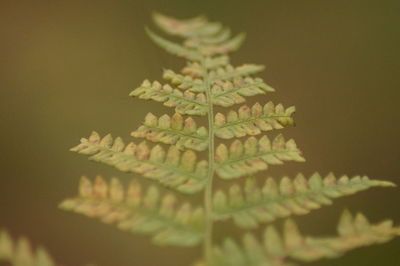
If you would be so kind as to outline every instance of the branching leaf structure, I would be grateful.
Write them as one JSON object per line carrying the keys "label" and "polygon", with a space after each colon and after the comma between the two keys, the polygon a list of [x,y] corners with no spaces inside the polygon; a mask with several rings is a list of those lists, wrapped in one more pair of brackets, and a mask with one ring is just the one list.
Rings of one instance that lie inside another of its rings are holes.
{"label": "branching leaf structure", "polygon": [[93,183],[87,177],[82,177],[79,187],[79,196],[64,200],[60,206],[62,209],[74,211],[90,217],[95,217],[108,224],[116,224],[119,229],[134,232],[144,233],[153,235],[153,241],[158,244],[165,245],[192,246],[199,243],[203,236],[203,226],[204,216],[202,207],[194,208],[189,203],[177,204],[177,198],[172,193],[161,195],[158,187],[152,186],[145,190],[136,180],[132,181],[127,189],[124,189],[120,182],[117,178],[112,178],[108,185],[102,177],[98,176]]}
{"label": "branching leaf structure", "polygon": [[[173,110],[167,114],[146,114],[144,123],[130,134],[136,140],[125,144],[120,137],[114,139],[110,134],[103,137],[94,132],[70,150],[89,156],[90,160],[110,165],[121,171],[140,175],[152,183],[145,190],[135,178],[126,189],[116,177],[107,182],[102,176],[92,181],[85,177],[81,179],[78,196],[67,199],[61,203],[60,208],[96,218],[127,231],[143,233],[151,236],[154,243],[162,245],[189,246],[202,245],[203,252],[198,265],[209,266],[260,266],[297,265],[297,263],[337,257],[357,247],[385,242],[400,234],[400,229],[388,221],[377,224],[370,224],[362,213],[354,217],[346,210],[338,225],[338,237],[309,237],[300,233],[291,216],[303,215],[332,203],[335,198],[354,194],[373,187],[391,187],[395,184],[362,176],[347,177],[329,174],[324,177],[317,173],[307,178],[301,174],[280,179],[268,177],[262,183],[254,175],[274,165],[293,162],[305,162],[304,158],[295,141],[280,134],[268,135],[273,131],[294,125],[295,107],[269,101],[247,105],[243,103],[251,96],[268,95],[276,90],[255,74],[263,70],[265,66],[254,64],[231,65],[229,53],[237,50],[246,38],[242,32],[232,37],[230,29],[217,22],[211,22],[202,16],[181,20],[155,13],[153,17],[156,25],[167,34],[184,40],[178,43],[162,36],[147,28],[146,32],[153,42],[167,52],[185,59],[188,63],[179,71],[163,69],[163,82],[146,80],[129,94],[133,97],[159,102]],[[267,223],[263,239],[250,232],[245,233],[242,243],[229,236],[222,244],[215,243],[213,224],[232,221],[235,225],[247,230],[258,228]],[[224,182],[233,182],[227,190],[213,188],[217,176]],[[203,203],[195,208],[190,197],[196,193],[203,193]],[[285,217],[282,232],[271,223]],[[228,110],[214,112],[215,108]],[[178,202],[183,197],[187,197],[183,203]],[[201,124],[206,118],[207,126]]]}
{"label": "branching leaf structure", "polygon": [[252,136],[261,134],[264,131],[269,131],[275,129],[280,129],[294,124],[292,115],[295,111],[295,107],[284,108],[282,104],[275,105],[271,102],[269,102],[263,106],[258,103],[254,104],[251,108],[246,105],[241,106],[238,111],[230,110],[227,115],[219,113],[215,114],[215,135],[220,138],[225,139],[239,138],[248,135]]}
{"label": "branching leaf structure", "polygon": [[261,187],[258,186],[255,179],[251,178],[247,179],[243,188],[236,184],[231,186],[227,193],[220,190],[215,193],[214,200],[214,211],[217,219],[223,219],[232,218],[238,226],[246,228],[256,228],[260,223],[267,222],[271,222],[279,218],[286,217],[293,215],[303,215],[308,214],[311,210],[318,209],[325,205],[332,205],[332,199],[354,194],[360,191],[366,190],[372,187],[387,187],[394,186],[394,184],[386,181],[371,180],[365,176],[361,177],[357,176],[351,178],[344,176],[337,178],[331,173],[323,178],[320,174],[316,173],[307,179],[300,173],[293,179],[284,176],[278,183],[275,178],[270,177],[266,179],[265,184]]}
{"label": "branching leaf structure", "polygon": [[150,113],[145,118],[145,123],[130,135],[136,138],[144,138],[150,141],[168,144],[174,144],[181,150],[186,148],[200,151],[207,149],[208,145],[208,130],[204,127],[197,127],[194,119],[190,117],[184,120],[182,116],[177,113],[172,116],[164,115],[159,118]]}
{"label": "branching leaf structure", "polygon": [[22,237],[17,240],[13,240],[6,230],[2,230],[0,233],[0,263],[9,263],[6,265],[19,266],[56,266],[55,262],[44,248],[40,247],[36,249],[32,249],[31,243],[24,237]]}
{"label": "branching leaf structure", "polygon": [[243,237],[241,245],[230,238],[226,239],[222,245],[214,249],[214,260],[212,265],[225,266],[237,266],[241,265],[258,266],[269,266],[294,265],[290,262],[286,262],[287,259],[293,259],[297,261],[309,262],[325,258],[334,258],[343,255],[344,253],[356,248],[376,244],[384,243],[395,237],[400,235],[400,227],[393,227],[393,223],[390,219],[376,224],[371,224],[363,214],[359,213],[354,217],[349,211],[344,211],[337,226],[338,236],[332,237],[310,237],[302,235],[294,221],[289,219],[284,222],[283,231],[281,234],[273,225],[266,227],[262,240],[258,240],[252,233],[246,233]]}
{"label": "branching leaf structure", "polygon": [[258,140],[254,137],[250,137],[244,142],[235,139],[228,148],[225,144],[221,144],[217,147],[215,157],[216,167],[216,171],[219,176],[224,179],[231,179],[255,173],[267,169],[268,165],[277,164],[281,164],[285,161],[294,161],[303,162],[304,158],[301,156],[301,152],[297,148],[296,143],[292,139],[286,142],[282,135],[278,135],[272,142],[267,136],[264,136]]}
{"label": "branching leaf structure", "polygon": [[113,166],[122,171],[126,172],[139,173],[148,178],[159,181],[163,185],[174,188],[181,192],[188,193],[192,193],[201,190],[204,186],[206,181],[207,167],[207,161],[196,162],[196,154],[192,150],[188,150],[182,153],[177,146],[172,146],[166,151],[159,145],[155,146],[151,148],[145,141],[138,144],[131,142],[126,146],[120,137],[114,140],[109,134],[102,138],[95,131],[89,137],[81,139],[81,143],[70,150],[83,154],[90,155],[91,160],[104,163]]}

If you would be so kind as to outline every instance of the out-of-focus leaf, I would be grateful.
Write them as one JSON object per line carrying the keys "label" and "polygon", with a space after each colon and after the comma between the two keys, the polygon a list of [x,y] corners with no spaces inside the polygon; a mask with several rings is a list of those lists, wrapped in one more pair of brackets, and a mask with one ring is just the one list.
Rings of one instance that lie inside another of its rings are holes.
{"label": "out-of-focus leaf", "polygon": [[359,213],[354,217],[346,210],[340,219],[338,229],[340,235],[332,237],[311,237],[302,235],[293,220],[285,220],[283,231],[281,234],[273,225],[267,227],[264,232],[263,240],[260,240],[251,233],[247,233],[243,236],[241,245],[229,238],[225,240],[221,246],[215,247],[214,252],[214,260],[211,266],[260,266],[271,265],[269,266],[294,265],[290,261],[310,262],[326,258],[333,258],[341,256],[347,252],[360,247],[384,243],[400,235],[400,227],[393,227],[393,222],[389,220],[376,224],[370,224],[364,215]]}
{"label": "out-of-focus leaf", "polygon": [[15,241],[10,236],[7,231],[1,229],[0,234],[0,263],[4,262],[8,265],[15,266],[55,266],[56,264],[48,253],[44,248],[40,247],[33,249],[28,239],[24,237],[22,237]]}
{"label": "out-of-focus leaf", "polygon": [[203,236],[203,212],[202,208],[198,208],[194,209],[189,203],[178,204],[175,196],[171,193],[161,196],[159,190],[153,185],[146,190],[134,179],[126,190],[117,178],[112,178],[108,185],[102,177],[98,176],[93,183],[87,177],[82,177],[79,187],[79,196],[64,200],[60,205],[62,209],[83,214],[90,217],[98,218],[105,223],[110,224],[116,224],[118,228],[128,231],[148,234],[152,235],[153,242],[160,245],[192,246],[198,244],[201,240]]}

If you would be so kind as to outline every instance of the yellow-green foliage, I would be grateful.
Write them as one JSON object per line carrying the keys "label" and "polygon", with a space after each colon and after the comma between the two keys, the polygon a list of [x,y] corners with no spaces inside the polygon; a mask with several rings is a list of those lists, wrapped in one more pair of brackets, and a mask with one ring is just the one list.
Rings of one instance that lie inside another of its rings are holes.
{"label": "yellow-green foliage", "polygon": [[229,111],[226,116],[218,112],[215,116],[215,135],[220,138],[224,139],[239,138],[248,135],[258,135],[262,133],[262,131],[269,131],[275,129],[280,129],[286,126],[294,125],[293,118],[290,116],[296,111],[294,106],[284,109],[283,105],[279,104],[275,106],[272,102],[269,102],[263,106],[258,103],[254,104],[251,108],[246,105],[240,107],[237,112],[233,110]]}
{"label": "yellow-green foliage", "polygon": [[[175,110],[167,114],[147,114],[142,125],[130,135],[141,140],[125,144],[121,138],[101,137],[95,131],[71,150],[88,156],[91,160],[112,166],[124,172],[139,174],[154,183],[144,190],[135,178],[126,190],[115,177],[108,183],[99,176],[93,182],[83,177],[79,187],[79,195],[61,202],[61,208],[97,218],[106,223],[112,223],[124,230],[149,234],[155,243],[165,245],[193,246],[201,243],[203,252],[199,265],[216,266],[248,266],[293,265],[297,263],[337,257],[354,248],[388,241],[399,233],[400,229],[388,221],[372,226],[362,214],[357,214],[354,219],[347,210],[340,219],[337,237],[310,237],[300,234],[293,220],[286,220],[281,233],[271,222],[294,215],[304,215],[323,206],[332,204],[334,198],[353,194],[372,187],[395,186],[391,183],[359,176],[351,177],[343,176],[336,178],[332,173],[323,178],[317,173],[306,179],[301,173],[293,178],[266,178],[263,186],[258,178],[249,176],[284,162],[305,162],[301,152],[293,139],[285,140],[282,134],[275,136],[259,136],[263,133],[294,125],[295,107],[288,107],[270,102],[238,107],[233,105],[245,103],[246,98],[274,92],[273,88],[254,75],[264,69],[263,65],[247,64],[236,66],[231,65],[228,54],[238,49],[244,40],[245,34],[239,34],[232,37],[230,29],[217,22],[210,22],[204,17],[181,20],[154,13],[154,21],[163,32],[183,39],[182,43],[173,42],[146,28],[147,35],[165,51],[186,59],[187,63],[180,72],[165,68],[163,75],[164,82],[146,80],[129,94],[133,97],[160,102]],[[233,221],[236,225],[245,229],[256,229],[262,224],[268,223],[262,240],[251,232],[245,233],[241,245],[231,236],[220,244],[214,242],[213,223]],[[204,193],[204,204],[195,207],[189,203],[179,203],[174,193],[182,193],[181,197],[187,197],[186,202],[191,202],[187,194]],[[215,175],[226,181],[234,182],[227,191],[212,188]],[[198,116],[206,116],[209,126],[199,126]],[[214,107],[222,108],[233,107],[226,111],[214,112]],[[245,178],[244,183],[234,179]],[[202,156],[208,160],[198,160]]]}
{"label": "yellow-green foliage", "polygon": [[235,140],[229,145],[229,149],[225,144],[221,144],[217,147],[215,157],[216,167],[216,171],[219,176],[224,179],[230,179],[252,174],[267,169],[268,165],[275,164],[281,164],[285,161],[294,161],[303,162],[304,160],[293,139],[286,141],[282,135],[279,135],[271,141],[267,136],[264,136],[258,140],[254,137],[250,137],[245,141]]}
{"label": "yellow-green foliage", "polygon": [[357,176],[351,178],[344,176],[337,178],[331,173],[323,178],[317,173],[307,179],[300,173],[293,179],[284,176],[278,183],[277,179],[271,177],[267,178],[263,186],[259,186],[254,178],[248,178],[243,188],[236,184],[232,185],[227,193],[220,190],[215,193],[214,200],[214,212],[217,219],[225,219],[232,218],[238,226],[246,228],[256,228],[260,223],[267,222],[272,222],[278,218],[287,217],[291,215],[304,215],[315,209],[318,209],[325,205],[332,205],[332,199],[348,195],[354,194],[372,187],[387,187],[394,186],[394,184],[386,181],[371,180],[365,176],[361,177]]}
{"label": "yellow-green foliage", "polygon": [[44,248],[40,247],[36,249],[37,250],[32,249],[30,242],[26,238],[22,237],[15,241],[11,237],[5,230],[0,231],[0,263],[10,263],[6,265],[19,266],[54,266],[56,265],[53,260]]}
{"label": "yellow-green foliage", "polygon": [[170,146],[167,151],[159,145],[151,147],[145,142],[137,144],[131,142],[126,146],[120,137],[114,140],[109,134],[102,138],[94,131],[87,139],[83,138],[78,146],[71,149],[82,154],[89,155],[91,160],[104,163],[115,167],[119,170],[126,172],[139,173],[148,178],[159,181],[163,185],[174,188],[181,192],[188,193],[196,192],[203,189],[206,181],[207,167],[207,161],[196,162],[196,154],[192,150],[188,150],[181,152],[179,148],[174,145]]}
{"label": "yellow-green foliage", "polygon": [[166,114],[158,118],[151,113],[148,113],[145,118],[144,124],[131,134],[134,138],[144,138],[153,142],[159,142],[167,144],[173,144],[180,149],[186,148],[201,151],[207,149],[208,145],[208,130],[204,127],[197,127],[193,118],[189,117],[185,119],[180,114],[176,113],[171,117]]}
{"label": "yellow-green foliage", "polygon": [[289,219],[284,222],[282,234],[272,225],[265,228],[261,241],[253,233],[248,233],[243,236],[241,245],[228,237],[221,246],[214,249],[213,265],[224,266],[239,266],[243,265],[250,266],[282,266],[295,265],[286,259],[292,259],[305,262],[309,262],[325,258],[334,258],[342,255],[346,252],[355,248],[376,244],[384,243],[390,240],[396,236],[400,235],[400,228],[394,228],[391,220],[387,220],[376,224],[370,224],[365,216],[359,212],[354,218],[349,211],[345,210],[343,213],[337,226],[338,236],[330,237],[311,237],[302,235],[294,221]]}
{"label": "yellow-green foliage", "polygon": [[157,187],[153,186],[145,189],[134,179],[125,190],[117,178],[112,178],[108,185],[102,177],[98,176],[93,183],[87,177],[82,177],[79,187],[79,196],[65,200],[60,204],[61,209],[74,211],[90,217],[95,217],[108,224],[116,224],[118,228],[128,231],[149,234],[153,235],[153,241],[158,244],[180,245],[181,246],[191,246],[199,243],[203,236],[203,223],[204,217],[202,208],[193,208],[190,203],[178,203],[176,197],[170,193],[162,195]]}

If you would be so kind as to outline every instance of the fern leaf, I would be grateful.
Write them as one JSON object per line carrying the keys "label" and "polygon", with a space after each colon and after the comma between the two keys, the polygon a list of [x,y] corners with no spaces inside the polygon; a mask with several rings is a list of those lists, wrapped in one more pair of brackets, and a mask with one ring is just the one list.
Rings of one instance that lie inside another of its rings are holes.
{"label": "fern leaf", "polygon": [[[242,241],[242,245],[238,244],[233,240],[227,238],[221,247],[216,247],[214,252],[215,256],[213,266],[247,265],[252,266],[277,265],[287,265],[286,262],[289,259],[305,262],[315,261],[324,258],[333,258],[341,256],[347,252],[360,247],[384,243],[400,235],[400,227],[393,227],[392,221],[387,220],[377,224],[370,224],[364,215],[359,212],[354,218],[348,211],[344,211],[339,222],[338,229],[339,236],[333,237],[308,237],[301,234],[298,229],[296,224],[290,219],[285,221],[282,235],[274,226],[269,226],[265,229],[263,241],[258,240],[253,234],[249,233],[245,234]],[[242,264],[236,263],[231,259],[232,255]]]}
{"label": "fern leaf", "polygon": [[268,165],[273,164],[281,164],[285,161],[296,161],[301,162],[305,161],[297,147],[295,142],[291,138],[287,143],[282,135],[278,135],[272,142],[265,136],[258,140],[254,137],[250,137],[243,143],[236,139],[230,146],[229,151],[226,145],[220,144],[217,148],[215,157],[216,165],[216,171],[219,176],[224,179],[231,179],[255,173],[267,169]]}
{"label": "fern leaf", "polygon": [[274,89],[264,83],[263,79],[257,78],[246,77],[244,78],[238,77],[231,81],[227,80],[216,80],[213,85],[211,89],[212,97],[213,104],[224,107],[229,107],[235,104],[239,104],[245,102],[245,97],[254,96],[274,91]]}
{"label": "fern leaf", "polygon": [[151,148],[144,142],[137,145],[132,142],[127,145],[124,144],[121,138],[116,138],[114,141],[110,134],[102,138],[94,131],[90,137],[81,139],[81,143],[70,150],[87,155],[92,155],[89,159],[109,165],[113,166],[122,171],[142,174],[144,176],[157,181],[166,186],[177,190],[183,193],[194,193],[202,190],[206,182],[207,166],[207,161],[196,162],[196,154],[190,150],[181,153],[176,146],[170,146],[167,152],[159,145]]}
{"label": "fern leaf", "polygon": [[[238,50],[244,41],[246,36],[245,33],[239,33],[234,37],[228,40],[218,43],[214,40],[218,40],[222,37],[218,36],[214,39],[210,39],[203,41],[203,39],[202,38],[203,43],[207,43],[210,45],[206,45],[203,47],[200,46],[200,50],[203,54],[207,56],[211,56],[221,54],[226,54]],[[216,44],[211,44],[211,43],[215,43]],[[224,34],[223,37],[225,37]]]}
{"label": "fern leaf", "polygon": [[254,179],[250,178],[246,180],[244,189],[234,184],[230,189],[228,194],[219,190],[214,197],[214,209],[217,220],[223,219],[232,218],[238,226],[246,228],[253,228],[257,227],[259,223],[267,222],[271,222],[278,218],[287,217],[291,215],[303,215],[307,214],[312,210],[321,208],[324,205],[328,205],[332,204],[332,199],[339,197],[355,194],[361,191],[374,187],[384,187],[395,186],[390,182],[375,180],[371,180],[366,176],[361,177],[357,176],[350,178],[343,176],[337,178],[331,173],[322,179],[321,174],[315,173],[308,180],[300,173],[292,180],[287,177],[282,178],[279,183],[275,182],[273,178],[268,178],[262,188],[258,187]]}
{"label": "fern leaf", "polygon": [[0,233],[0,263],[10,263],[6,265],[17,266],[55,266],[56,264],[48,253],[44,248],[40,247],[35,250],[33,250],[29,241],[25,237],[20,238],[15,242],[6,231],[2,230]]}
{"label": "fern leaf", "polygon": [[196,48],[200,48],[205,45],[213,45],[218,44],[225,43],[230,39],[231,35],[231,31],[228,27],[223,27],[220,31],[213,35],[205,36],[200,37],[202,38],[191,38],[186,40],[185,43],[186,46]]}
{"label": "fern leaf", "polygon": [[166,69],[168,70],[164,70],[163,77],[164,79],[168,81],[179,89],[184,90],[189,90],[192,92],[204,92],[204,88],[205,86],[203,80],[202,80],[198,78],[192,78],[201,74],[191,75],[184,75],[176,73],[172,70]]}
{"label": "fern leaf", "polygon": [[[187,76],[184,77],[189,77],[196,78],[198,81],[200,77],[204,76],[205,72],[205,69],[212,70],[217,70],[222,68],[229,64],[229,57],[225,55],[221,55],[223,56],[211,57],[206,57],[203,62],[204,63],[200,64],[197,62],[188,62],[186,66],[182,69],[181,73]],[[203,91],[205,86],[203,81]]]}
{"label": "fern leaf", "polygon": [[207,113],[207,109],[206,96],[202,93],[194,93],[188,90],[182,92],[178,89],[174,89],[169,84],[161,85],[159,82],[155,81],[152,83],[146,79],[139,87],[133,90],[129,95],[133,97],[138,97],[142,99],[149,100],[149,99],[160,102],[163,102],[164,105],[168,107],[175,107],[175,111],[180,114],[199,115],[204,115]]}
{"label": "fern leaf", "polygon": [[161,197],[159,191],[156,187],[152,186],[145,191],[141,185],[135,180],[130,183],[129,188],[125,190],[117,178],[112,178],[108,185],[102,177],[98,176],[93,183],[86,177],[82,178],[79,185],[79,196],[67,199],[60,204],[60,208],[65,210],[72,211],[91,217],[99,218],[103,222],[109,224],[116,224],[119,229],[152,235],[153,242],[160,245],[192,246],[197,244],[202,240],[203,220],[203,210],[200,208],[193,209],[191,205],[187,203],[183,203],[178,208],[176,197],[172,194],[167,194]]}
{"label": "fern leaf", "polygon": [[150,29],[146,28],[146,32],[150,39],[159,46],[165,50],[165,51],[177,56],[185,58],[189,60],[196,61],[201,61],[202,59],[202,55],[197,51],[196,50],[187,48],[178,44],[165,39],[151,31]]}
{"label": "fern leaf", "polygon": [[252,75],[253,75],[264,70],[264,66],[262,65],[249,64],[245,64],[238,67],[234,67],[230,65],[228,65],[223,68],[219,68],[215,70],[211,71],[210,70],[209,76],[212,81],[223,80],[231,80],[235,78],[242,77],[246,77]]}
{"label": "fern leaf", "polygon": [[237,138],[249,135],[256,135],[261,134],[262,131],[268,131],[274,129],[280,129],[286,126],[295,124],[291,116],[295,111],[295,107],[290,107],[286,109],[280,104],[274,106],[273,102],[269,102],[263,106],[258,103],[254,104],[251,108],[245,105],[240,107],[238,111],[230,111],[226,116],[220,113],[215,114],[215,136],[225,139]]}
{"label": "fern leaf", "polygon": [[150,113],[146,116],[144,124],[131,134],[134,138],[145,138],[150,141],[168,144],[175,144],[180,149],[186,148],[200,151],[204,151],[208,146],[208,130],[204,127],[200,127],[198,128],[194,120],[190,117],[184,121],[182,116],[176,113],[171,117],[167,115],[164,115],[159,118]]}

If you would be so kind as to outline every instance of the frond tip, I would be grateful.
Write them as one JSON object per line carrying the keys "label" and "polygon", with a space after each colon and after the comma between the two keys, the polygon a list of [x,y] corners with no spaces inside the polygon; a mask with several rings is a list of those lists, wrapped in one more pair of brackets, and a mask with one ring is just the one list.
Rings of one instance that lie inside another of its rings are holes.
{"label": "frond tip", "polygon": [[32,247],[29,241],[25,237],[20,238],[15,242],[5,230],[0,230],[0,263],[4,262],[9,263],[13,266],[54,266],[56,265],[53,260],[48,253],[44,248],[40,247],[35,250]]}
{"label": "frond tip", "polygon": [[[240,33],[231,38],[230,30],[227,28],[222,26],[222,24],[217,22],[209,22],[204,16],[200,16],[190,19],[178,19],[166,16],[158,13],[154,13],[153,18],[155,22],[161,30],[168,34],[178,36],[186,39],[183,47],[189,49],[190,53],[183,53],[187,59],[195,61],[200,59],[192,56],[188,58],[187,55],[192,53],[192,51],[198,51],[203,56],[212,56],[220,54],[224,54],[236,51],[241,45],[245,39],[245,33]],[[150,36],[155,43],[167,51],[178,56],[182,56],[182,53],[170,48],[171,44],[162,40],[161,41],[153,36]]]}
{"label": "frond tip", "polygon": [[168,187],[175,189],[180,192],[189,194],[197,192],[203,189],[206,181],[206,176],[208,165],[206,161],[197,162],[196,155],[192,150],[182,152],[175,146],[170,146],[167,152],[161,146],[157,145],[151,148],[145,141],[138,144],[131,142],[126,146],[120,137],[113,139],[111,135],[107,135],[101,138],[97,132],[93,132],[88,139],[82,138],[80,144],[70,150],[81,154],[90,155],[89,159],[115,167],[120,170],[125,172],[138,173],[150,179],[155,180]]}
{"label": "frond tip", "polygon": [[271,222],[276,219],[293,215],[304,215],[313,210],[318,209],[325,205],[332,205],[332,199],[354,194],[373,187],[383,187],[394,186],[394,184],[389,182],[369,179],[367,176],[355,176],[351,178],[344,176],[337,178],[331,173],[323,178],[320,174],[316,173],[307,179],[300,173],[292,180],[287,177],[282,178],[280,182],[276,182],[274,178],[268,178],[262,188],[258,187],[254,178],[248,178],[243,189],[237,185],[234,185],[230,188],[228,193],[221,191],[216,192],[214,199],[215,218],[218,220],[232,218],[237,226],[247,228],[256,228],[260,223],[267,222]]}
{"label": "frond tip", "polygon": [[134,138],[145,138],[150,141],[176,145],[180,149],[192,149],[198,151],[204,151],[208,146],[208,130],[204,127],[197,127],[197,126],[193,118],[189,117],[185,120],[181,115],[176,113],[171,117],[167,115],[164,115],[159,118],[150,113],[148,113],[145,118],[144,124],[131,134]]}
{"label": "frond tip", "polygon": [[240,245],[235,241],[227,238],[221,247],[216,247],[214,253],[214,260],[212,266],[225,266],[246,265],[251,266],[274,265],[294,265],[286,261],[292,259],[297,261],[308,262],[315,261],[324,258],[333,258],[341,256],[347,252],[360,247],[384,243],[400,235],[400,227],[393,227],[392,221],[387,220],[377,224],[370,224],[364,215],[359,212],[354,218],[348,211],[344,211],[338,225],[338,236],[332,237],[310,237],[302,235],[294,222],[290,219],[285,221],[282,235],[274,226],[268,226],[264,232],[264,237],[262,241],[258,240],[253,234],[249,233],[245,234]]}
{"label": "frond tip", "polygon": [[228,151],[228,146],[221,144],[217,147],[215,156],[216,166],[216,171],[219,176],[224,179],[231,179],[255,173],[267,169],[268,165],[275,164],[281,164],[285,161],[292,161],[303,162],[305,161],[297,147],[293,139],[286,141],[282,135],[279,135],[271,142],[269,138],[265,136],[258,140],[254,137],[250,137],[244,143],[236,139],[230,146]]}
{"label": "frond tip", "polygon": [[150,29],[146,28],[145,29],[147,34],[150,38],[152,40],[158,45],[168,52],[174,55],[186,58],[186,59],[196,61],[200,61],[202,58],[201,54],[197,51],[193,49],[187,48],[178,44],[165,39],[151,31]]}
{"label": "frond tip", "polygon": [[119,229],[153,235],[153,242],[160,245],[192,246],[197,244],[202,240],[203,220],[203,212],[202,208],[193,209],[189,203],[184,203],[177,206],[177,199],[172,193],[161,196],[159,190],[153,186],[144,191],[143,187],[135,180],[130,183],[129,188],[125,190],[117,178],[112,178],[108,185],[102,177],[98,176],[93,183],[87,177],[82,177],[79,186],[79,196],[64,200],[60,205],[61,209],[72,211],[86,215],[86,216],[98,218],[105,223],[110,224],[116,224]]}

